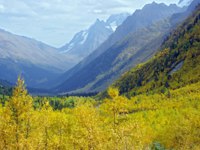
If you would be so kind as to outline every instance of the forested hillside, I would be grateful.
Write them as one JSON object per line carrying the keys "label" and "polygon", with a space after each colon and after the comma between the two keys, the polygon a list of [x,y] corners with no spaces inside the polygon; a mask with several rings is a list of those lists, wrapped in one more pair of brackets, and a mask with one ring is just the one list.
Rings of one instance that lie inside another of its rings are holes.
{"label": "forested hillside", "polygon": [[169,89],[176,89],[184,86],[190,84],[198,82],[200,79],[200,18],[200,7],[198,7],[194,14],[190,17],[181,25],[175,30],[171,34],[164,42],[160,52],[157,53],[152,59],[145,63],[139,65],[123,75],[114,85],[115,87],[119,87],[121,93],[128,93],[128,95],[135,95],[145,93],[151,93],[160,92],[165,93]]}

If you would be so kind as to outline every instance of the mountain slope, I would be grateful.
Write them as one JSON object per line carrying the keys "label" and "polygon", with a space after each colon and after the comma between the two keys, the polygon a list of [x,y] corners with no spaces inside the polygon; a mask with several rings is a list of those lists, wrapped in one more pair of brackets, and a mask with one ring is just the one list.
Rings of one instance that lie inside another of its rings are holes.
{"label": "mountain slope", "polygon": [[70,54],[75,56],[79,59],[77,60],[81,60],[88,55],[97,47],[103,42],[113,33],[112,29],[108,28],[106,28],[106,24],[104,21],[100,21],[98,18],[95,23],[87,30],[82,31],[76,34],[72,40],[71,39],[70,43],[61,48],[61,53],[69,55],[67,54]]}
{"label": "mountain slope", "polygon": [[178,24],[182,23],[182,21],[186,19],[190,14],[191,16],[191,12],[193,12],[198,4],[200,4],[200,0],[194,0],[190,1],[185,1],[188,2],[188,4],[191,4],[188,6],[183,8],[183,9],[185,8],[185,11],[180,13],[175,14],[171,17],[171,21],[169,21],[173,24],[172,25],[176,27]]}
{"label": "mountain slope", "polygon": [[45,44],[32,39],[12,34],[3,30],[0,30],[0,79],[3,79],[13,83],[15,83],[18,75],[21,74],[25,79],[28,86],[39,86],[53,78],[64,71],[68,69],[72,66],[74,61],[72,57],[66,56],[61,56],[56,49]]}
{"label": "mountain slope", "polygon": [[69,54],[74,56],[75,57],[80,61],[81,60],[87,56],[92,52],[100,45],[115,31],[118,26],[122,24],[129,14],[125,13],[121,13],[123,14],[118,14],[110,16],[107,20],[106,22],[102,21],[101,22],[98,18],[96,21],[88,30],[84,30],[76,34],[72,40],[67,44],[64,46],[60,48],[61,53],[63,53],[67,55]]}
{"label": "mountain slope", "polygon": [[196,83],[200,81],[200,5],[191,17],[190,17],[181,25],[174,31],[170,35],[163,44],[161,48],[162,50],[156,54],[154,58],[143,64],[139,65],[123,75],[114,85],[120,89],[121,94],[135,95],[145,93],[149,93],[160,92],[164,93],[168,92],[168,89],[175,89],[191,84]]}
{"label": "mountain slope", "polygon": [[[156,48],[158,48],[162,42],[163,37],[168,30],[169,32],[170,26],[167,18],[171,16],[174,12],[178,12],[181,10],[176,5],[172,5],[168,6],[161,4],[152,3],[145,6],[142,10],[138,10],[124,22],[121,26],[117,28],[116,32],[110,36],[108,40],[101,45],[98,49],[79,64],[69,71],[64,74],[61,78],[66,79],[66,81],[56,88],[64,92],[67,91],[83,92],[100,91],[104,89],[125,71],[128,70],[132,66],[142,62],[146,60],[152,56],[156,52]],[[75,90],[79,89],[79,91]]]}
{"label": "mountain slope", "polygon": [[125,21],[128,16],[130,16],[130,14],[128,13],[122,13],[120,14],[116,14],[112,15],[106,20],[107,28],[111,28],[113,32],[116,31],[117,27],[118,27]]}
{"label": "mountain slope", "polygon": [[178,3],[178,5],[182,7],[187,6],[189,6],[192,2],[194,0],[180,0]]}
{"label": "mountain slope", "polygon": [[[174,13],[176,12],[183,11],[175,5],[171,5],[168,7],[164,4],[163,3],[158,5],[154,2],[151,4],[149,4],[145,6],[142,10],[138,10],[136,11],[124,21],[122,25],[118,27],[114,33],[102,44],[92,53],[77,65],[71,70],[65,74],[65,79],[69,78],[69,76],[71,76],[76,72],[77,72],[82,69],[97,58],[99,56],[102,54],[112,46],[121,40],[123,40],[128,34],[136,31],[145,27],[147,27],[153,23],[154,22],[161,20],[170,16]],[[152,10],[149,9],[149,5],[150,6]],[[159,13],[162,11],[164,13]]]}
{"label": "mountain slope", "polygon": [[1,99],[1,95],[11,95],[12,88],[11,87],[12,85],[8,82],[4,80],[0,80],[0,97]]}

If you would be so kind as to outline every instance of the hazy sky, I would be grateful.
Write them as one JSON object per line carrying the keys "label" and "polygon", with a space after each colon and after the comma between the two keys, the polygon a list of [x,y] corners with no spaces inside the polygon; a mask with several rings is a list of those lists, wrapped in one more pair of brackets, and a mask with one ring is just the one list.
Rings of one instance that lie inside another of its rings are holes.
{"label": "hazy sky", "polygon": [[145,4],[153,2],[163,2],[167,4],[174,3],[178,3],[179,0],[0,0],[0,28],[4,29],[13,33],[30,37],[41,41],[54,46],[59,47],[63,45],[71,39],[75,33],[83,29],[87,29],[97,18],[102,19],[106,19],[109,15],[114,14],[125,12],[134,13],[135,9],[142,8]]}

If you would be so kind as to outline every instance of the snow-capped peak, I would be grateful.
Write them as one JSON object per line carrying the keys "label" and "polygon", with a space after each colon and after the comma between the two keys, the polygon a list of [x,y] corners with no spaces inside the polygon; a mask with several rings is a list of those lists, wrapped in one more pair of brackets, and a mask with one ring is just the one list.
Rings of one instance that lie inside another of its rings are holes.
{"label": "snow-capped peak", "polygon": [[114,33],[115,31],[119,25],[121,25],[123,22],[129,15],[128,13],[120,13],[122,14],[118,14],[112,15],[108,18],[106,22],[107,26],[107,28],[111,29]]}
{"label": "snow-capped peak", "polygon": [[68,43],[66,47],[65,45],[65,48],[60,52],[62,53],[66,53],[73,49],[75,46],[84,44],[87,39],[88,35],[88,30],[84,30],[82,31],[81,31],[75,35],[73,39],[71,40],[69,44]]}
{"label": "snow-capped peak", "polygon": [[97,19],[94,24],[89,27],[88,29],[78,32],[69,43],[60,48],[61,49],[61,53],[68,53],[78,55],[86,56],[101,44],[116,30],[118,26],[122,24],[129,14],[127,13],[121,13],[123,14],[119,14],[111,15],[106,21],[98,19]]}

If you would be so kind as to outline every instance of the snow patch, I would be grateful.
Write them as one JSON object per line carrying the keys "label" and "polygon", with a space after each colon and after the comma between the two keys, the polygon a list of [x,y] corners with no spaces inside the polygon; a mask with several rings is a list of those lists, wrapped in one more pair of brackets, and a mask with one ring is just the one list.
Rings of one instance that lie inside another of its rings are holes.
{"label": "snow patch", "polygon": [[118,26],[116,21],[114,22],[113,22],[106,26],[106,28],[113,31],[114,32],[115,32]]}
{"label": "snow patch", "polygon": [[84,44],[87,39],[88,35],[88,31],[87,33],[86,31],[82,33],[82,37],[83,39],[80,43],[80,44]]}
{"label": "snow patch", "polygon": [[112,30],[111,26],[106,26],[107,29]]}
{"label": "snow patch", "polygon": [[117,22],[115,21],[114,23],[113,21],[110,25],[110,26],[113,31],[117,31],[116,30],[118,26],[117,27]]}

